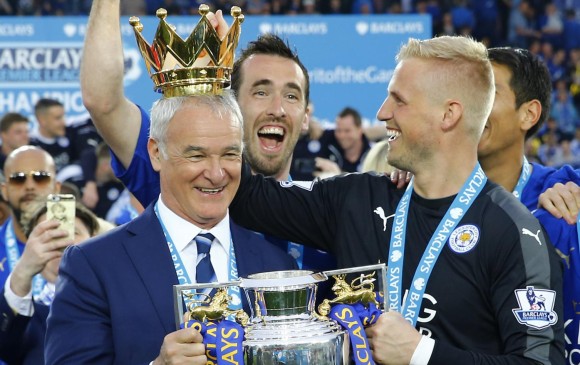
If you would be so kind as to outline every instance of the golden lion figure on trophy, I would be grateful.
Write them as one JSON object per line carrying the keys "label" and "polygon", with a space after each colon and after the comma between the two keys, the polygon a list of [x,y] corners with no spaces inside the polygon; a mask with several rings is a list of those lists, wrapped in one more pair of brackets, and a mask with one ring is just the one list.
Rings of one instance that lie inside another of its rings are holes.
{"label": "golden lion figure on trophy", "polygon": [[363,275],[352,280],[351,284],[348,284],[346,280],[346,274],[332,276],[336,281],[332,288],[332,290],[336,296],[333,300],[325,299],[318,307],[318,311],[322,316],[326,316],[330,311],[331,304],[337,303],[350,304],[360,303],[366,306],[370,303],[374,303],[379,308],[379,304],[375,297],[374,289],[375,273]]}
{"label": "golden lion figure on trophy", "polygon": [[[206,299],[201,301],[193,299],[194,295],[200,295],[198,294],[182,293],[191,300],[187,303],[188,310],[185,314],[186,322],[193,319],[203,322],[222,320],[231,315],[235,315],[236,321],[243,326],[246,326],[249,321],[249,316],[241,309],[235,310],[231,310],[228,306],[232,298],[227,293],[227,288],[218,288],[212,299],[207,294],[200,294],[205,296],[206,296]],[[199,305],[201,304],[208,304],[206,305]]]}

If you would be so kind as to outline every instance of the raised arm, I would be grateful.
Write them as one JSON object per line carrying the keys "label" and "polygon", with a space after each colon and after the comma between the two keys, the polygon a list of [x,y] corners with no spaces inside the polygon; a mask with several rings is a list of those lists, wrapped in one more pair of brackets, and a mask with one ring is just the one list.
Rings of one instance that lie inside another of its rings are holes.
{"label": "raised arm", "polygon": [[125,168],[129,166],[134,154],[141,123],[141,115],[138,107],[125,97],[123,85],[124,63],[120,24],[120,0],[93,0],[85,40],[80,77],[83,102],[100,134],[116,155]]}

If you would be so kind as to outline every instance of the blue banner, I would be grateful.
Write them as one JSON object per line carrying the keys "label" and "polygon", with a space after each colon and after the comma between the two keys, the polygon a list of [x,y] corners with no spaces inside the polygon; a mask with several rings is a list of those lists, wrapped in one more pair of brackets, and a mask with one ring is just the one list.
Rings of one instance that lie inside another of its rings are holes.
{"label": "blue banner", "polygon": [[[311,98],[315,107],[314,116],[324,123],[333,123],[336,116],[344,106],[350,106],[358,109],[367,121],[374,122],[376,113],[386,94],[386,89],[395,65],[395,56],[400,46],[410,37],[424,39],[431,37],[431,18],[426,15],[404,15],[328,16],[247,16],[242,26],[242,33],[239,48],[244,48],[247,43],[266,31],[277,33],[289,42],[297,51],[310,74],[311,84]],[[2,17],[0,28],[0,115],[9,112],[17,112],[32,117],[34,105],[39,98],[46,97],[58,99],[64,104],[68,118],[86,116],[86,111],[83,107],[78,77],[87,22],[87,17]],[[123,17],[121,21],[125,56],[125,77],[126,93],[129,98],[148,110],[159,95],[153,92],[153,86],[135,42],[133,30],[128,21],[128,17]],[[200,17],[169,16],[168,20],[182,37],[187,37]],[[158,22],[157,17],[141,17],[144,27],[143,34],[150,43]],[[227,13],[226,20],[230,24],[232,19]]]}

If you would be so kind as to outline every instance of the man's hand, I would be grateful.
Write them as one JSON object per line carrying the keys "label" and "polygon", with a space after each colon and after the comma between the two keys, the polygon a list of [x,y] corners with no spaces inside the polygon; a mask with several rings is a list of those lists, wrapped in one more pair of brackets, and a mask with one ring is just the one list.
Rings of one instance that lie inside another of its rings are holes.
{"label": "man's hand", "polygon": [[397,312],[386,312],[381,315],[376,323],[365,330],[375,362],[379,364],[402,365],[408,365],[416,348],[421,340],[421,336],[417,330]]}
{"label": "man's hand", "polygon": [[68,232],[62,229],[58,229],[60,222],[51,220],[38,223],[31,233],[26,243],[24,252],[15,267],[11,278],[10,287],[15,294],[22,297],[26,295],[31,289],[31,283],[34,276],[42,271],[48,262],[61,256],[63,249],[73,243],[71,239],[67,238]]}
{"label": "man's hand", "polygon": [[580,206],[580,187],[575,183],[570,181],[565,184],[559,183],[548,189],[539,196],[539,207],[543,208],[557,218],[564,218],[568,224],[575,224]]}
{"label": "man's hand", "polygon": [[328,159],[321,158],[316,156],[315,161],[316,171],[313,172],[313,176],[322,178],[322,179],[338,175],[342,173],[342,171],[338,165],[334,162]]}
{"label": "man's hand", "polygon": [[[229,27],[223,16],[222,10],[217,10],[216,13],[210,12],[207,13],[206,16],[212,26],[216,31],[220,39],[223,40],[229,31]],[[195,67],[202,67],[209,64],[210,60],[209,56],[204,48],[200,53],[198,57],[193,65]]]}
{"label": "man's hand", "polygon": [[207,358],[205,354],[205,347],[202,336],[198,331],[192,328],[185,328],[169,334],[165,337],[158,357],[153,363],[153,365],[179,365],[183,364],[194,365],[205,365],[207,361]]}
{"label": "man's hand", "polygon": [[396,184],[398,189],[405,188],[410,181],[412,176],[412,173],[400,170],[395,168],[393,172],[391,172],[390,177],[391,181],[395,184]]}
{"label": "man's hand", "polygon": [[222,10],[217,10],[215,14],[211,12],[207,13],[207,17],[211,24],[217,32],[221,40],[223,40],[227,34],[229,30],[229,27],[227,23],[224,18]]}

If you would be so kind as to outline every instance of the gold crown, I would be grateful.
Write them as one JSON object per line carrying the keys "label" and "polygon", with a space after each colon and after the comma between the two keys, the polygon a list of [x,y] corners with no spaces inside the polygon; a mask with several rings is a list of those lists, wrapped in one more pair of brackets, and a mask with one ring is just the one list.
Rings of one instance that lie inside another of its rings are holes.
{"label": "gold crown", "polygon": [[203,94],[220,94],[223,89],[230,86],[235,50],[239,40],[241,27],[244,17],[239,7],[235,6],[230,9],[234,20],[223,42],[207,18],[209,7],[203,3],[199,8],[200,20],[190,35],[184,40],[177,34],[173,26],[166,22],[167,11],[162,8],[157,10],[156,15],[160,20],[158,27],[151,46],[147,42],[142,35],[143,26],[138,17],[132,17],[128,20],[133,27],[138,45],[146,64],[147,69],[155,85],[155,91],[160,92],[166,97],[170,97]]}

